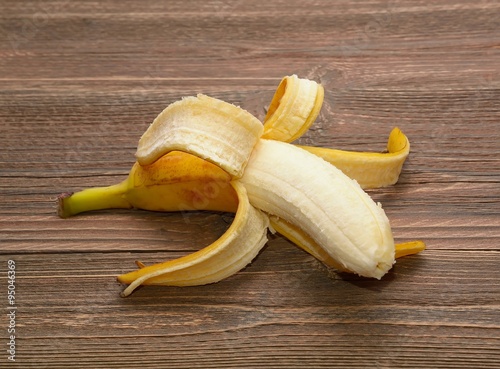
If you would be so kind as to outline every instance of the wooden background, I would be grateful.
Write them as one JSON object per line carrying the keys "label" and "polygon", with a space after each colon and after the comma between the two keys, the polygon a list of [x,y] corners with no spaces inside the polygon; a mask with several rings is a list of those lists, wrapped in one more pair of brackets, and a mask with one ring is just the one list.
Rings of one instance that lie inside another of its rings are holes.
{"label": "wooden background", "polygon": [[[500,1],[242,1],[32,1],[5,0],[0,2],[0,304],[1,368],[160,368],[500,368]],[[369,192],[376,201],[381,201],[392,223],[396,242],[423,238],[429,247],[422,254],[401,259],[382,281],[335,274],[277,235],[249,267],[219,284],[188,288],[146,287],[123,299],[115,276],[135,268],[134,259],[150,263],[178,257],[211,243],[225,231],[232,217],[220,213],[160,214],[141,211],[102,211],[63,220],[55,215],[55,198],[61,192],[111,184],[124,179],[134,161],[135,147],[142,132],[166,105],[184,96],[202,92],[243,106],[261,118],[281,77],[294,73],[317,80],[326,87],[326,101],[318,121],[300,143],[356,150],[383,150],[391,128],[398,125],[409,137],[413,148],[397,186]],[[7,361],[7,262],[16,262],[16,363]]]}

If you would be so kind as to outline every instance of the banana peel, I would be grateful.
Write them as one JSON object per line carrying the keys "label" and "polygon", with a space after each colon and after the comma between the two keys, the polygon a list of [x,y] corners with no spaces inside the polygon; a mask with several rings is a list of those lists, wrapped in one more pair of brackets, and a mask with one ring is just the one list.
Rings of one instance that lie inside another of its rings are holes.
{"label": "banana peel", "polygon": [[200,285],[217,282],[241,270],[253,260],[267,241],[267,231],[269,224],[269,218],[249,203],[245,187],[240,182],[230,182],[238,196],[238,205],[233,223],[219,239],[210,245],[196,252],[177,259],[145,267],[142,263],[138,264],[140,269],[117,277],[119,281],[129,285],[121,294],[124,298],[140,285],[156,285],[187,286]]}
{"label": "banana peel", "polygon": [[168,152],[179,150],[193,154],[216,164],[234,177],[241,177],[244,168],[252,150],[263,131],[263,127],[260,121],[250,113],[234,105],[199,93],[196,97],[190,96],[171,104],[160,113],[140,139],[136,154],[137,160],[140,165],[150,164]]}
{"label": "banana peel", "polygon": [[410,151],[410,144],[408,139],[399,128],[395,127],[391,132],[388,140],[386,152],[380,153],[346,151],[320,147],[304,146],[298,146],[309,152],[322,158],[335,166],[351,178],[354,179],[365,189],[379,188],[395,184],[398,180],[404,163]]}
{"label": "banana peel", "polygon": [[127,209],[134,208],[153,211],[171,212],[204,210],[228,212],[236,212],[238,204],[237,195],[230,183],[232,177],[226,172],[214,164],[187,153],[178,151],[172,151],[149,165],[140,165],[137,161],[133,166],[127,178],[120,183],[105,187],[90,188],[74,193],[62,193],[58,199],[58,215],[62,218],[67,218],[83,212],[106,209],[117,208]]}
{"label": "banana peel", "polygon": [[137,286],[151,284],[184,286],[214,283],[235,273],[250,263],[265,243],[267,229],[274,229],[325,264],[336,269],[379,279],[391,268],[395,258],[417,253],[426,248],[422,241],[394,244],[389,222],[380,204],[376,204],[362,189],[387,186],[396,183],[410,148],[409,140],[398,128],[392,129],[385,153],[354,152],[289,144],[309,129],[319,113],[324,95],[323,88],[315,82],[299,78],[295,75],[284,78],[278,87],[263,124],[246,111],[234,105],[203,95],[185,98],[168,106],[156,119],[140,139],[136,155],[137,161],[126,180],[114,186],[87,189],[73,194],[65,193],[59,197],[58,214],[64,218],[86,211],[110,208],[137,208],[156,211],[215,210],[236,212],[234,222],[219,240],[195,253],[181,258],[149,266],[137,263],[139,270],[117,277],[119,281],[129,285],[121,295],[128,296]]}
{"label": "banana peel", "polygon": [[280,83],[276,91],[268,108],[266,116],[264,119],[264,131],[261,138],[289,142],[296,140],[308,130],[319,114],[324,98],[324,88],[319,84],[311,80],[299,78],[295,75],[284,77]]}

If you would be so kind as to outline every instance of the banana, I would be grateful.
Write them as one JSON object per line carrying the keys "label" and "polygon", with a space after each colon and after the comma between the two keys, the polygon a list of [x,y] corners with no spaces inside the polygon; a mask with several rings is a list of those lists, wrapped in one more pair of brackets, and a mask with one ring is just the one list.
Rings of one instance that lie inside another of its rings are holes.
{"label": "banana", "polygon": [[123,298],[127,296],[141,284],[150,285],[191,286],[213,283],[217,282],[234,274],[249,264],[257,255],[267,241],[267,231],[269,224],[269,218],[250,204],[244,186],[236,181],[231,183],[238,196],[238,205],[234,221],[222,236],[212,244],[192,254],[173,260],[149,266],[138,263],[140,270],[118,276],[119,281],[129,285],[122,293]]}
{"label": "banana", "polygon": [[66,217],[85,211],[114,207],[163,211],[212,210],[236,212],[235,221],[219,240],[192,255],[146,267],[138,261],[139,270],[118,277],[119,281],[130,285],[122,294],[128,295],[141,284],[194,285],[216,282],[235,273],[253,260],[266,241],[266,229],[274,229],[327,265],[338,269],[380,279],[392,266],[396,257],[416,253],[426,248],[422,241],[395,245],[388,220],[380,205],[375,203],[361,188],[388,186],[396,181],[409,151],[409,141],[399,129],[394,129],[389,138],[387,153],[359,153],[289,144],[306,131],[319,113],[323,97],[323,88],[314,82],[292,76],[283,78],[274,97],[263,125],[249,113],[234,105],[203,95],[185,98],[168,106],[153,122],[140,139],[136,154],[137,161],[126,180],[117,185],[84,190],[73,194],[64,194],[59,197],[59,216]]}
{"label": "banana", "polygon": [[[165,155],[150,165],[142,166],[135,162],[126,180],[112,186],[91,188],[74,193],[63,193],[58,200],[58,215],[62,218],[67,218],[83,212],[116,208],[128,209],[133,208],[160,212],[195,211],[200,210],[230,212],[235,213],[238,205],[238,197],[231,184],[231,176],[223,170],[211,163],[190,154],[174,151]],[[328,266],[342,271],[349,272],[332,258],[306,234],[298,227],[294,226],[283,219],[271,215],[270,220],[272,228],[298,246]],[[396,258],[417,253],[423,250],[422,243],[412,243],[395,244]]]}

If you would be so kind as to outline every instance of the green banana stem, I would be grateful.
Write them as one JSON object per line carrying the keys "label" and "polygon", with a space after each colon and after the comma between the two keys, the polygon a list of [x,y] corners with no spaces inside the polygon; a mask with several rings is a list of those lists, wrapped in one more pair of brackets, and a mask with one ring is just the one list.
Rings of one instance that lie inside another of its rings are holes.
{"label": "green banana stem", "polygon": [[127,181],[122,181],[124,182],[106,187],[99,187],[86,189],[75,193],[63,193],[58,198],[58,215],[62,218],[66,218],[83,212],[106,209],[117,208],[131,208],[132,206],[127,200],[125,196],[127,189]]}

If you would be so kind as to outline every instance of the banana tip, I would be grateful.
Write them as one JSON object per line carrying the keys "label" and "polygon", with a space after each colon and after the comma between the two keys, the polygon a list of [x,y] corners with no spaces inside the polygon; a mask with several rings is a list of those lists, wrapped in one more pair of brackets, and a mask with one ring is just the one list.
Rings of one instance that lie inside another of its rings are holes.
{"label": "banana tip", "polygon": [[[125,281],[123,277],[124,276],[123,274],[116,277],[117,281],[122,284],[130,284]],[[128,292],[127,289],[126,289],[121,292],[120,293],[120,297],[124,298],[130,295],[131,294],[126,292]]]}
{"label": "banana tip", "polygon": [[57,213],[59,217],[63,218],[67,218],[71,216],[67,207],[65,203],[65,200],[73,195],[73,192],[67,192],[60,194],[57,198],[58,205],[57,206]]}

